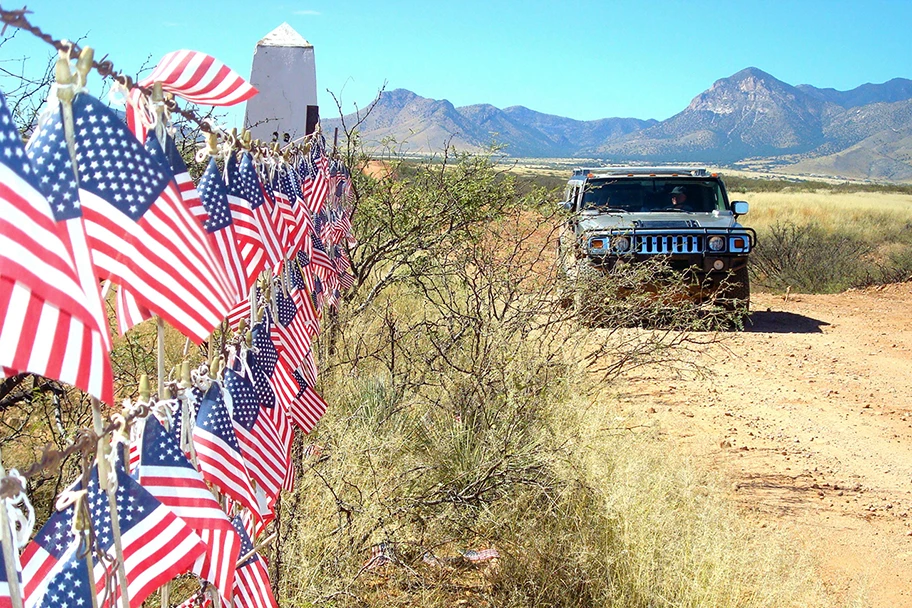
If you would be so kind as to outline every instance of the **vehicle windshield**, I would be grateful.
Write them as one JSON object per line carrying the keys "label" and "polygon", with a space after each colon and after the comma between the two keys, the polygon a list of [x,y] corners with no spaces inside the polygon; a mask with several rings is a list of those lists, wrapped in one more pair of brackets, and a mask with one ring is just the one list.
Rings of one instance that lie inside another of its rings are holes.
{"label": "vehicle windshield", "polygon": [[622,178],[590,179],[584,190],[580,206],[582,210],[641,212],[663,211],[708,212],[727,209],[727,203],[719,182],[713,179],[647,178],[640,179]]}

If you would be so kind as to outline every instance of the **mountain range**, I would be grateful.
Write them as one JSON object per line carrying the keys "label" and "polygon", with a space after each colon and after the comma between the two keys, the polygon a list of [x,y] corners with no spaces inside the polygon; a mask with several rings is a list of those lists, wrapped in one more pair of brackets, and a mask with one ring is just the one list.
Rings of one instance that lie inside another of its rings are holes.
{"label": "mountain range", "polygon": [[[792,86],[753,66],[718,81],[694,98],[681,112],[663,121],[628,118],[611,118],[583,121],[541,113],[519,105],[501,109],[485,104],[456,107],[448,101],[428,99],[402,88],[383,92],[357,130],[368,146],[392,139],[403,153],[430,154],[441,152],[447,143],[461,150],[478,151],[498,142],[509,157],[558,158],[575,157],[613,162],[688,162],[765,165],[802,173],[880,180],[912,181],[912,80],[897,78],[881,84],[865,84],[846,92],[803,84]],[[324,130],[342,126],[339,119],[323,121]],[[344,116],[346,126],[356,123],[356,115]]]}

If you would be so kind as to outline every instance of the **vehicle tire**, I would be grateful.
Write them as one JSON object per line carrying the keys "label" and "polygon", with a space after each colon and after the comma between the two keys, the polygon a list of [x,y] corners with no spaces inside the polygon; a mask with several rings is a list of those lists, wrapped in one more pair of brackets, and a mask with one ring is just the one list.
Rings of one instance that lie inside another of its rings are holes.
{"label": "vehicle tire", "polygon": [[573,294],[573,310],[583,324],[589,326],[593,323],[598,312],[598,305],[593,305],[598,299],[600,293],[599,282],[604,276],[601,270],[591,265],[587,259],[577,260],[571,272],[572,276],[571,282]]}
{"label": "vehicle tire", "polygon": [[726,292],[725,298],[736,307],[742,308],[746,310],[749,308],[750,296],[750,282],[747,264],[732,273],[729,280],[730,285]]}
{"label": "vehicle tire", "polygon": [[749,318],[750,292],[750,280],[747,265],[733,271],[727,280],[727,285],[718,301],[727,312],[729,316],[728,323],[732,329],[742,329]]}
{"label": "vehicle tire", "polygon": [[572,257],[572,253],[567,251],[567,247],[563,243],[559,243],[558,247],[556,265],[557,263],[556,274],[557,282],[556,286],[558,299],[558,303],[561,308],[568,308],[574,303],[575,279],[575,265]]}

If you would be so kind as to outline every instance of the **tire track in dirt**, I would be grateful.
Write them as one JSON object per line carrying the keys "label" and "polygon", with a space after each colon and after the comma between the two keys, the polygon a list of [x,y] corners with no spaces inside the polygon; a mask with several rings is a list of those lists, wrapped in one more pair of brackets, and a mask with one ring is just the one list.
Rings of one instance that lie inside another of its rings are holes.
{"label": "tire track in dirt", "polygon": [[777,526],[788,530],[817,556],[822,578],[837,600],[850,601],[864,587],[866,604],[879,607],[912,606],[912,435],[912,283],[831,295],[774,296],[756,293],[752,303],[752,323],[745,332],[730,335],[720,344],[711,345],[694,360],[708,372],[701,378],[679,377],[669,370],[639,373],[620,397],[634,423],[654,425],[701,462],[721,471],[731,481],[732,495],[744,512],[762,526]]}

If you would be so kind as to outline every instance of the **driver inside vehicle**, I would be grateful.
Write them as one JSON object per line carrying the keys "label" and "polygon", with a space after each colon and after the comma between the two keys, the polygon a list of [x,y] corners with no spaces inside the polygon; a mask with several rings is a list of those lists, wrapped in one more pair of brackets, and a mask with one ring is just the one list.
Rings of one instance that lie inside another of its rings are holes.
{"label": "driver inside vehicle", "polygon": [[687,195],[684,188],[682,186],[678,186],[670,191],[671,200],[670,203],[671,207],[685,211],[692,211],[693,209],[692,205],[687,202]]}

